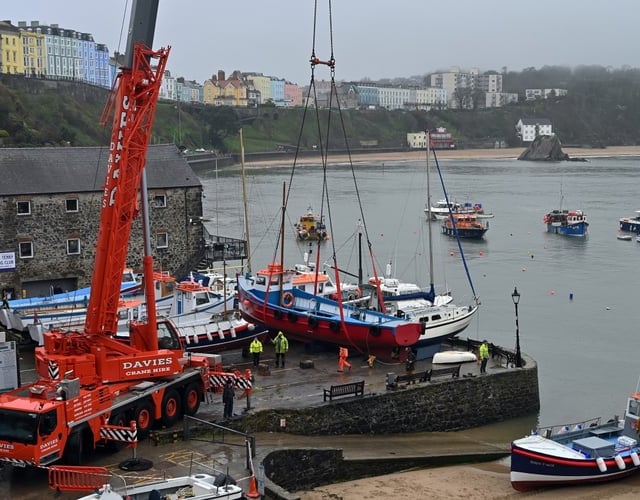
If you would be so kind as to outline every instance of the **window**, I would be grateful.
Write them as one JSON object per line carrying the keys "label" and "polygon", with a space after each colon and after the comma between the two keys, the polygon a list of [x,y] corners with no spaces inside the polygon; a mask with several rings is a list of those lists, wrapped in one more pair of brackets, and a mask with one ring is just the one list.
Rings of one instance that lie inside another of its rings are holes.
{"label": "window", "polygon": [[18,201],[17,204],[17,214],[20,215],[30,215],[31,213],[31,208],[30,201]]}
{"label": "window", "polygon": [[23,242],[19,243],[19,257],[22,258],[33,258],[33,243],[30,241],[26,241],[28,242]]}
{"label": "window", "polygon": [[158,208],[162,208],[166,207],[166,196],[164,195],[155,195],[154,198],[154,207]]}
{"label": "window", "polygon": [[159,248],[167,248],[168,246],[168,233],[164,232],[160,232],[156,234],[156,247]]}
{"label": "window", "polygon": [[66,211],[69,212],[78,212],[79,210],[79,204],[78,199],[67,199],[66,202]]}
{"label": "window", "polygon": [[77,237],[72,239],[67,239],[66,242],[66,247],[67,255],[77,255],[81,253],[80,248],[80,241]]}

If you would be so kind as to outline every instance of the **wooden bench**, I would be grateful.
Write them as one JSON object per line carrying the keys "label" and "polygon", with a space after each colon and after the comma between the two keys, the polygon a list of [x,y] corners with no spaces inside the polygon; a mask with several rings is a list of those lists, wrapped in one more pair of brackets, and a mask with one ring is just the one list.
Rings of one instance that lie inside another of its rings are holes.
{"label": "wooden bench", "polygon": [[324,401],[327,401],[327,397],[331,401],[335,397],[350,395],[361,396],[364,394],[364,380],[355,382],[338,385],[333,385],[328,389],[324,389]]}
{"label": "wooden bench", "polygon": [[430,369],[425,372],[421,381],[431,381],[433,378],[451,375],[451,378],[459,378],[460,369],[460,365],[453,366],[444,368],[434,368]]}
{"label": "wooden bench", "polygon": [[[402,375],[388,374],[387,378],[386,389],[391,389],[396,390],[401,383],[406,383],[407,385],[415,383],[417,381],[422,381],[426,380],[426,371],[425,373],[403,374]],[[389,375],[394,375],[390,378]]]}

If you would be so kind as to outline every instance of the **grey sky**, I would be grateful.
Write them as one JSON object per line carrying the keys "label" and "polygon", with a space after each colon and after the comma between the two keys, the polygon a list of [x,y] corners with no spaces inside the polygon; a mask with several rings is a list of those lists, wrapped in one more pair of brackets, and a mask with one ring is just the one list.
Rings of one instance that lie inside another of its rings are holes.
{"label": "grey sky", "polygon": [[[640,0],[537,0],[530,2],[518,0],[333,0],[333,43],[337,80],[379,79],[420,75],[457,65],[462,69],[499,70],[504,66],[511,70],[548,65],[576,66],[580,65],[625,66],[638,67],[637,25],[640,14]],[[234,70],[259,72],[303,85],[309,82],[311,74],[309,60],[313,44],[314,0],[249,0],[230,2],[211,0],[160,0],[154,48],[171,45],[172,49],[168,65],[172,75],[202,82],[221,69],[228,74]],[[92,34],[97,42],[108,44],[111,54],[120,47],[124,51],[131,0],[23,0],[1,6],[2,18],[13,22],[34,20]],[[324,60],[329,58],[328,0],[318,0],[318,20],[315,45],[317,57]],[[317,66],[315,79],[328,79],[330,75],[326,67]],[[121,28],[125,34],[119,43]]]}

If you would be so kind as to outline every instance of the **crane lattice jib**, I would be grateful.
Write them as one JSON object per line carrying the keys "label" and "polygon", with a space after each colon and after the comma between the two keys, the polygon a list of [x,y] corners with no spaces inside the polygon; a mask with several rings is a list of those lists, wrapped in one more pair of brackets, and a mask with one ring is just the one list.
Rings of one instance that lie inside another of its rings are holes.
{"label": "crane lattice jib", "polygon": [[85,327],[86,334],[113,334],[117,329],[118,312],[123,270],[126,264],[132,222],[138,213],[142,173],[146,160],[146,155],[161,84],[170,48],[153,51],[136,43],[131,69],[124,68],[119,76],[115,93],[114,114],[106,178],[103,193],[99,231],[96,247],[96,255]]}

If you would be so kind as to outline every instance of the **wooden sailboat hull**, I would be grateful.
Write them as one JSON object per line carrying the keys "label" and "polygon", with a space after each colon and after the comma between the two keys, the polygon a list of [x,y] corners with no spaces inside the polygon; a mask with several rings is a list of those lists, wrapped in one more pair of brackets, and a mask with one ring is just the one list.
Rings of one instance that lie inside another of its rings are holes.
{"label": "wooden sailboat hull", "polygon": [[285,290],[282,294],[292,298],[284,302],[288,305],[280,305],[280,291],[267,292],[254,287],[250,278],[238,277],[239,309],[246,320],[262,324],[275,331],[281,330],[290,338],[304,342],[322,342],[353,347],[366,354],[372,354],[382,359],[390,359],[398,348],[412,346],[418,341],[424,328],[422,324],[405,320],[377,312],[360,308],[353,304],[343,304],[341,308],[338,302],[319,296],[308,294],[297,289]]}

